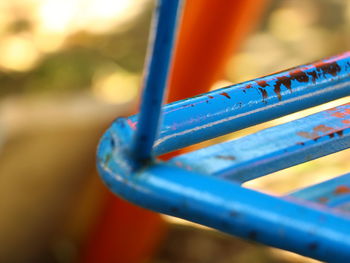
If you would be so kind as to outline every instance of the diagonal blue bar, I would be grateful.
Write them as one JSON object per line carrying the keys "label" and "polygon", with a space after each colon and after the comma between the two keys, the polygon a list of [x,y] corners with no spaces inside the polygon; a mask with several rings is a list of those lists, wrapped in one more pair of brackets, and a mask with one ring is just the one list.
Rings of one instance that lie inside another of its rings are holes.
{"label": "diagonal blue bar", "polygon": [[[155,142],[154,153],[158,155],[238,130],[304,109],[350,95],[350,51],[346,53],[311,64],[297,67],[289,70],[232,86],[195,97],[180,101],[164,106],[162,123],[159,136]],[[124,132],[132,136],[138,125],[137,121],[138,115],[124,119],[125,127]],[[142,125],[144,130],[150,129],[150,133],[142,131],[148,135],[153,133],[155,119],[149,119],[149,125],[144,121]],[[141,113],[144,118],[151,116],[147,107],[153,107],[160,104],[145,103]],[[140,146],[140,155],[144,148]],[[138,138],[143,134],[139,133]],[[138,142],[142,144],[140,138]],[[148,149],[150,144],[146,144]]]}
{"label": "diagonal blue bar", "polygon": [[298,198],[315,202],[331,207],[335,207],[342,210],[342,211],[350,213],[350,173],[349,173],[315,185],[310,186],[306,188],[301,189],[288,195],[293,197]]}
{"label": "diagonal blue bar", "polygon": [[344,105],[308,116],[294,121],[270,128],[261,131],[235,140],[218,144],[176,157],[171,160],[172,163],[180,167],[202,173],[230,179],[239,182],[244,182],[273,172],[329,154],[345,149],[350,147],[350,103]]}

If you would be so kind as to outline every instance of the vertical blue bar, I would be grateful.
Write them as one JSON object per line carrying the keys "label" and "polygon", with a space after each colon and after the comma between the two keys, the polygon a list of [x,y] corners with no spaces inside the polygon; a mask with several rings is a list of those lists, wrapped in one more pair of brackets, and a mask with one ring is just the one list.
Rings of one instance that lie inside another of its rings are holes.
{"label": "vertical blue bar", "polygon": [[159,0],[154,22],[155,28],[151,41],[153,41],[153,45],[149,51],[149,59],[146,67],[149,71],[145,72],[142,100],[137,128],[131,149],[133,157],[138,161],[144,161],[152,157],[152,148],[158,134],[159,126],[161,115],[161,108],[166,87],[176,32],[178,18],[179,16],[179,8],[181,0]]}

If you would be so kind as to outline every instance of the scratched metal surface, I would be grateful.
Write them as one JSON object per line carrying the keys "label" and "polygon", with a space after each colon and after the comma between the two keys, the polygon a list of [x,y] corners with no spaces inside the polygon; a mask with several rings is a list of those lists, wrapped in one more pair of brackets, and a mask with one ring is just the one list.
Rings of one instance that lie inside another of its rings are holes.
{"label": "scratched metal surface", "polygon": [[294,197],[319,203],[326,206],[336,208],[345,212],[350,213],[350,173],[349,173],[318,184],[302,189],[288,195]]}
{"label": "scratched metal surface", "polygon": [[277,126],[231,141],[218,144],[176,157],[171,160],[172,163],[188,170],[193,170],[205,174],[214,175],[223,178],[234,180],[238,182],[244,182],[294,165],[318,158],[350,147],[350,103],[325,111],[321,112],[290,122]]}
{"label": "scratched metal surface", "polygon": [[[148,209],[179,217],[218,229],[234,235],[291,251],[320,260],[336,262],[348,262],[350,258],[350,215],[337,207],[301,199],[297,194],[283,197],[276,197],[241,187],[238,182],[223,180],[229,177],[239,181],[245,181],[263,174],[349,147],[350,103],[345,105],[251,135],[239,140],[207,148],[194,153],[183,155],[167,163],[163,163],[153,158],[145,159],[224,134],[345,96],[350,95],[350,52],[308,65],[297,67],[290,70],[247,82],[168,105],[163,108],[163,120],[158,131],[161,110],[160,102],[165,90],[166,70],[162,69],[159,82],[155,82],[156,88],[145,89],[140,124],[137,128],[137,116],[117,119],[101,138],[97,153],[97,165],[101,176],[106,184],[115,194]],[[168,41],[162,42],[164,49],[162,53],[154,52],[149,65],[163,57],[169,62],[170,52],[179,2],[162,0],[160,4],[156,32],[166,35],[165,25],[171,26]],[[234,176],[242,165],[248,169],[244,176]],[[152,76],[146,77],[146,81],[152,79],[158,70],[153,70]],[[152,152],[152,143],[157,138]],[[173,20],[168,25],[167,19]]]}
{"label": "scratched metal surface", "polygon": [[[154,153],[158,155],[164,153],[225,134],[285,115],[339,98],[350,95],[350,51],[346,53],[311,64],[297,67],[289,70],[239,84],[167,105],[163,109],[163,120],[158,138],[155,144]],[[124,119],[126,127],[124,132],[133,133],[137,126],[137,115]]]}
{"label": "scratched metal surface", "polygon": [[275,197],[244,188],[233,182],[229,183],[222,179],[184,170],[166,163],[151,163],[140,170],[133,170],[134,162],[128,151],[130,141],[119,132],[114,132],[123,129],[123,123],[113,123],[114,129],[106,132],[101,141],[98,151],[98,169],[106,185],[117,195],[148,209],[190,220],[235,235],[276,247],[289,250],[307,256],[326,261],[343,262],[350,258],[350,218],[337,210],[308,202],[304,202],[292,197],[282,198]]}

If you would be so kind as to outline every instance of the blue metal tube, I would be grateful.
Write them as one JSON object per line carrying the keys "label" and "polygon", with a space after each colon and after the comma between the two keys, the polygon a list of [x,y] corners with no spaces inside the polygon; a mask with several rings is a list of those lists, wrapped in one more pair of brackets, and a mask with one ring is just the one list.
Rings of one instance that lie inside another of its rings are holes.
{"label": "blue metal tube", "polygon": [[214,145],[192,152],[181,155],[172,159],[171,162],[178,166],[204,174],[208,174],[236,181],[242,183],[273,172],[295,165],[321,157],[350,147],[350,103],[340,106],[280,125],[266,129],[250,135],[234,140]]}
{"label": "blue metal tube", "polygon": [[[275,197],[242,187],[236,182],[223,179],[230,178],[242,182],[258,176],[349,147],[350,143],[350,103],[345,105],[257,133],[238,140],[211,147],[175,158],[167,163],[161,163],[151,157],[202,141],[342,97],[350,95],[350,52],[307,65],[298,67],[171,104],[162,107],[181,0],[159,0],[159,9],[156,16],[156,29],[152,48],[149,53],[148,70],[145,74],[143,98],[139,115],[116,120],[103,136],[99,145],[97,155],[99,172],[107,186],[117,195],[146,208],[159,212],[183,218],[245,238],[321,260],[335,262],[348,262],[350,258],[350,221],[349,206],[350,194],[332,200],[327,206],[293,196]],[[344,183],[344,177],[338,180]],[[162,110],[164,118],[161,122]]]}
{"label": "blue metal tube", "polygon": [[131,149],[132,154],[136,160],[143,161],[151,158],[153,144],[158,134],[159,123],[161,115],[161,107],[166,87],[174,43],[181,0],[159,0],[154,23],[156,25],[152,39],[153,45],[149,53],[148,63],[147,68],[149,72],[145,72],[144,86],[140,113],[138,116],[138,123]]}
{"label": "blue metal tube", "polygon": [[[226,158],[230,148],[220,148],[220,152],[204,149],[210,153],[223,155],[218,159],[230,161],[229,165],[194,154],[193,160],[186,159],[190,154],[173,159],[173,163],[150,162],[141,169],[135,170],[135,165],[140,159],[136,160],[130,153],[130,147],[137,124],[135,117],[118,119],[104,135],[98,147],[98,169],[104,181],[111,190],[118,195],[145,208],[183,218],[245,238],[321,260],[335,262],[347,262],[350,257],[350,217],[346,210],[339,210],[339,204],[344,205],[349,199],[338,200],[329,207],[289,196],[279,198],[241,187],[238,183],[228,181],[218,177],[199,173],[202,165],[215,174],[215,165],[226,173],[226,168],[234,172],[230,163],[238,156],[239,162],[235,168],[246,167],[246,171],[253,169],[252,175],[268,172],[272,169],[280,169],[299,162],[348,147],[350,142],[350,104],[345,105],[323,112],[286,124],[272,128],[271,134],[266,130],[253,135],[256,143],[241,139],[236,152],[237,156]],[[155,150],[158,154],[261,122],[350,94],[350,52],[323,61],[234,86],[166,106],[163,124]],[[198,168],[189,172],[193,167],[192,161],[197,163]],[[225,144],[231,147],[233,142]],[[211,162],[213,166],[207,166]]]}
{"label": "blue metal tube", "polygon": [[[165,105],[162,124],[159,136],[156,141],[154,150],[156,155],[161,154],[241,129],[320,104],[339,98],[350,95],[350,51],[346,53],[311,64],[294,68],[289,70],[246,82],[188,99]],[[133,134],[137,121],[137,115],[124,120],[126,126],[124,132]]]}
{"label": "blue metal tube", "polygon": [[349,217],[339,211],[307,202],[299,201],[290,197],[286,199],[271,196],[248,189],[243,188],[233,182],[229,183],[221,179],[188,171],[166,164],[156,164],[148,166],[138,172],[133,172],[132,161],[124,151],[129,146],[124,137],[116,137],[113,132],[108,131],[102,139],[98,152],[98,168],[103,179],[113,192],[128,200],[146,208],[163,213],[180,217],[242,237],[276,247],[292,251],[321,260],[335,262],[346,262],[350,257],[350,224]]}
{"label": "blue metal tube", "polygon": [[333,207],[337,207],[345,212],[350,213],[350,173],[328,180],[324,182],[301,189],[292,193],[288,195],[293,197],[320,203],[327,206]]}

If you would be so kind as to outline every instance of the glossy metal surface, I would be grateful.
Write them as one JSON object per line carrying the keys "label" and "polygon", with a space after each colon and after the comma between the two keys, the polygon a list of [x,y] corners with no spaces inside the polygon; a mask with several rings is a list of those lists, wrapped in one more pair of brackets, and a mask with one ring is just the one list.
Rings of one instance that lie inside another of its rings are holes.
{"label": "glossy metal surface", "polygon": [[173,158],[171,162],[180,167],[202,173],[216,176],[236,181],[241,183],[288,167],[318,158],[350,147],[350,103],[325,111],[321,112],[290,122],[260,131],[256,133],[231,141],[218,144]]}
{"label": "glossy metal surface", "polygon": [[[155,143],[155,154],[157,155],[177,149],[241,129],[320,104],[339,98],[350,95],[350,51],[346,53],[311,64],[298,67],[282,72],[225,88],[195,97],[169,104],[163,107],[164,115],[159,136]],[[127,123],[125,132],[133,132],[137,124],[137,116],[133,116],[123,120]]]}
{"label": "glossy metal surface", "polygon": [[[350,218],[336,210],[291,198],[282,198],[274,197],[248,189],[243,188],[232,182],[227,182],[218,178],[187,171],[168,164],[157,163],[151,164],[138,171],[133,171],[132,161],[128,156],[127,150],[129,142],[122,137],[116,137],[114,133],[108,131],[103,137],[98,152],[99,161],[98,163],[99,171],[104,181],[114,193],[145,208],[190,220],[211,227],[248,239],[295,252],[321,260],[336,262],[346,262],[350,257]],[[114,129],[122,129],[122,125]]]}
{"label": "glossy metal surface", "polygon": [[[116,120],[103,136],[99,145],[97,155],[99,172],[106,185],[117,195],[146,208],[186,219],[242,237],[318,259],[333,262],[348,262],[350,258],[350,215],[344,207],[349,205],[348,176],[343,176],[328,182],[308,188],[284,197],[272,196],[241,187],[241,182],[349,147],[350,141],[350,103],[345,105],[256,133],[234,141],[210,147],[175,158],[165,164],[149,157],[164,153],[278,117],[345,96],[350,95],[350,52],[311,64],[233,86],[167,105],[163,108],[164,116],[159,134],[157,132],[170,57],[169,48],[172,41],[164,43],[157,42],[157,35],[155,45],[165,49],[158,55],[152,53],[149,75],[146,79],[146,86],[138,125],[136,116]],[[174,36],[178,1],[162,0],[157,34],[163,35],[162,20],[169,24],[169,37]],[[333,195],[342,191],[341,199],[334,199],[325,205],[315,201],[315,192],[327,196]],[[161,73],[157,81],[157,72]]]}

